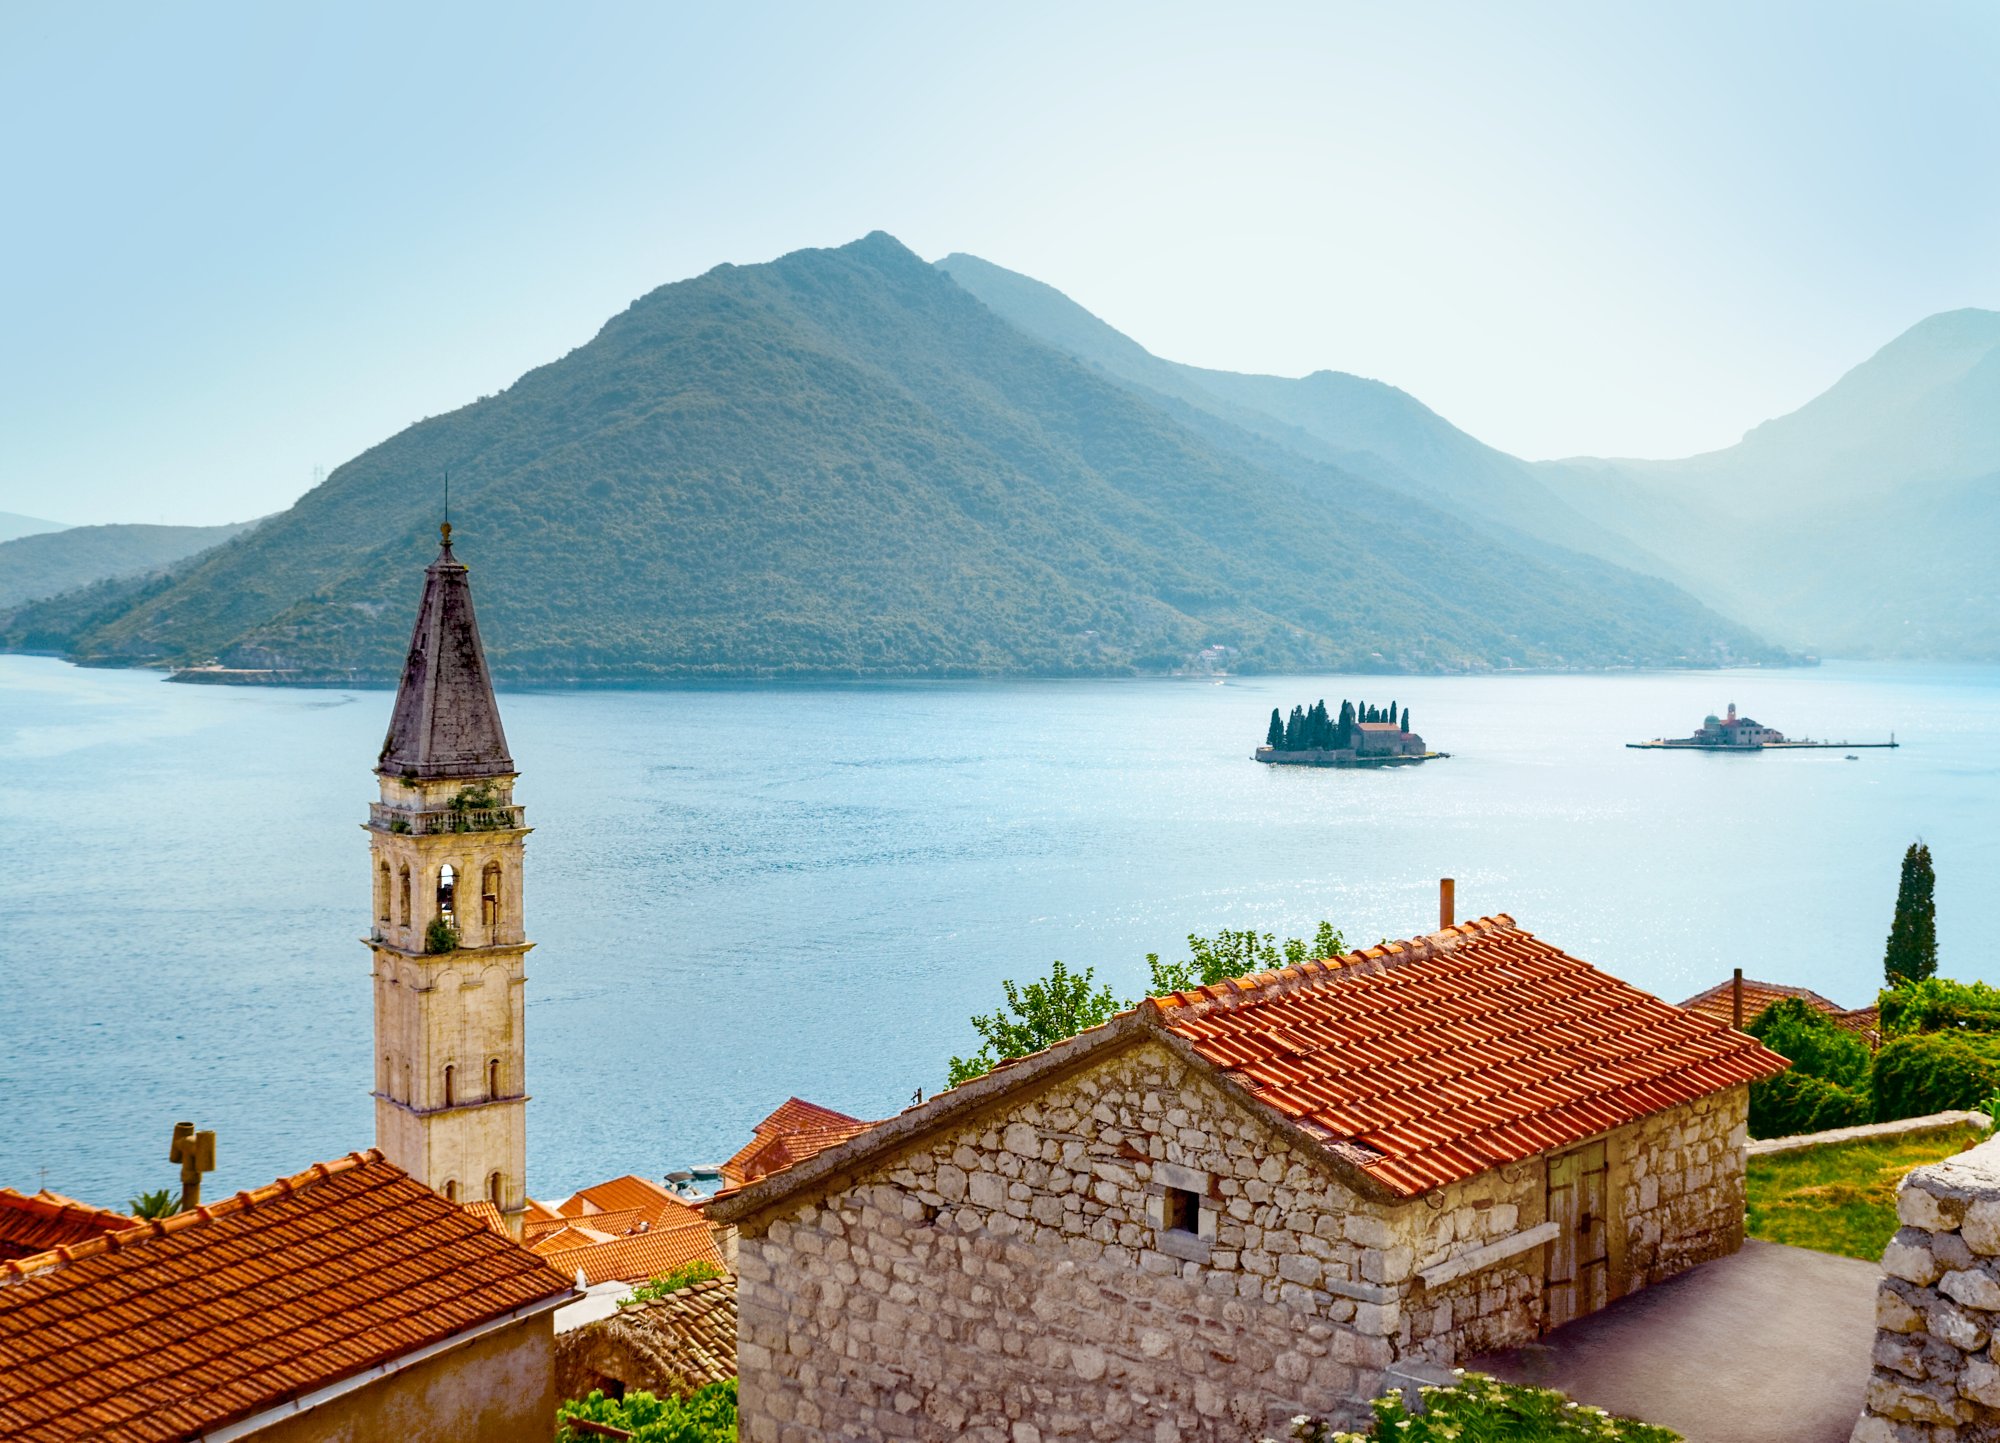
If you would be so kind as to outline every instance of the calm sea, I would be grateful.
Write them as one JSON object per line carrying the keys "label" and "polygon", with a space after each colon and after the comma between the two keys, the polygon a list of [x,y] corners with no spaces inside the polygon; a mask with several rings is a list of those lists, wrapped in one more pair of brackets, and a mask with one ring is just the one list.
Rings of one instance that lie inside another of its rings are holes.
{"label": "calm sea", "polygon": [[[505,694],[501,699],[529,813],[529,1185],[551,1199],[594,1179],[720,1160],[771,1107],[794,1093],[861,1116],[883,1116],[942,1083],[948,1056],[974,1045],[966,1019],[1058,956],[1134,993],[1149,951],[1173,952],[1188,931],[1243,926],[1301,935],[1324,916],[1359,943],[1428,929],[1439,875],[1457,876],[1461,915],[1505,911],[1542,936],[1674,1001],[1728,976],[1731,966],[1858,1004],[1873,994],[1904,845],[1922,835],[1936,851],[1942,965],[1962,978],[1998,971],[1991,908],[2000,866],[2000,668],[1831,665],[1801,672],[1456,679],[1289,679]],[[78,670],[50,660],[0,656],[0,1185],[46,1186],[107,1205],[174,1180],[165,1156],[172,1122],[187,1117],[221,1135],[212,1193],[248,1187],[372,1142],[366,813],[389,694],[170,686],[151,673]],[[1352,696],[1401,704],[1448,761],[1380,773],[1266,768],[1247,759],[1273,706]],[[1720,756],[1626,751],[1623,741],[1685,731],[1728,701],[1793,734],[1904,741],[1902,750]]]}

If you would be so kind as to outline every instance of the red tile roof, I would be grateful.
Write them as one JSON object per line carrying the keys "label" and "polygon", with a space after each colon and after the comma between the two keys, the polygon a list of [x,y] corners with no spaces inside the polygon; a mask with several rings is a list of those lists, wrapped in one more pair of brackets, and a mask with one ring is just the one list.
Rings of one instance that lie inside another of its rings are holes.
{"label": "red tile roof", "polygon": [[722,1165],[720,1171],[726,1187],[737,1187],[788,1168],[872,1128],[873,1124],[794,1097],[790,1099],[753,1128],[753,1139]]}
{"label": "red tile roof", "polygon": [[512,1236],[503,1216],[496,1205],[487,1200],[480,1199],[467,1202],[460,1205],[465,1212],[477,1219],[491,1230],[503,1236]]}
{"label": "red tile roof", "polygon": [[144,1225],[140,1219],[108,1209],[99,1208],[44,1190],[30,1196],[9,1188],[0,1188],[0,1260],[23,1258],[111,1233]]}
{"label": "red tile roof", "polygon": [[627,1175],[580,1190],[557,1207],[558,1214],[567,1219],[587,1219],[599,1214],[631,1212],[654,1227],[684,1224],[698,1218],[699,1214],[661,1184],[635,1175]]}
{"label": "red tile roof", "polygon": [[[1746,978],[1743,982],[1743,1017],[1746,1025],[1754,1020],[1775,1001],[1796,997],[1825,1014],[1843,1028],[1861,1035],[1872,1043],[1879,1042],[1879,1014],[1875,1006],[1847,1010],[1818,993],[1802,987],[1753,981]],[[1733,1021],[1733,978],[1681,1002],[1680,1007],[1726,1022]]]}
{"label": "red tile roof", "polygon": [[532,1305],[558,1302],[573,1293],[569,1279],[369,1151],[176,1216],[0,1265],[0,1436],[42,1443],[79,1439],[178,1440],[217,1428]]}
{"label": "red tile roof", "polygon": [[695,1261],[706,1261],[723,1268],[724,1261],[706,1222],[665,1228],[593,1244],[546,1249],[537,1243],[537,1250],[553,1268],[574,1279],[580,1268],[588,1286],[610,1281],[640,1283]]}
{"label": "red tile roof", "polygon": [[1499,915],[1431,936],[1155,999],[1164,1026],[1238,1084],[1390,1190],[1406,1197],[1587,1139],[1641,1117],[1784,1069],[1786,1060],[1712,1018],[1678,1009],[1548,945]]}

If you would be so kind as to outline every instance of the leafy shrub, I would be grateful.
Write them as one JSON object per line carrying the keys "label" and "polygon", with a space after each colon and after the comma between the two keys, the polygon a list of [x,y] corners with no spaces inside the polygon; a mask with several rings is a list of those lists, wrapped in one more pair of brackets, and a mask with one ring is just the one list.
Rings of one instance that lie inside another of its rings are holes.
{"label": "leafy shrub", "polygon": [[598,1443],[598,1437],[568,1426],[572,1419],[601,1423],[629,1431],[637,1443],[734,1443],[737,1438],[737,1383],[732,1379],[707,1385],[685,1398],[661,1398],[646,1392],[631,1393],[621,1400],[608,1399],[595,1389],[585,1399],[568,1401],[559,1408],[556,1443]]}
{"label": "leafy shrub", "polygon": [[1192,934],[1187,937],[1190,958],[1163,964],[1157,954],[1147,954],[1150,975],[1148,995],[1156,997],[1316,959],[1340,955],[1347,949],[1343,936],[1330,922],[1321,920],[1312,941],[1291,937],[1280,944],[1273,934],[1223,929],[1211,939]]}
{"label": "leafy shrub", "polygon": [[1874,1120],[1872,1099],[1866,1090],[1849,1088],[1794,1069],[1754,1083],[1750,1086],[1748,1124],[1751,1138],[1785,1137],[1865,1124]]}
{"label": "leafy shrub", "polygon": [[430,954],[442,954],[454,951],[460,946],[460,934],[454,926],[442,917],[435,917],[428,925],[425,936],[425,953]]}
{"label": "leafy shrub", "polygon": [[1866,1091],[1870,1070],[1870,1051],[1860,1036],[1838,1025],[1831,1017],[1798,998],[1784,998],[1768,1006],[1745,1030],[1791,1062],[1791,1072],[1827,1081],[1846,1089]]}
{"label": "leafy shrub", "polygon": [[636,1286],[629,1297],[618,1301],[617,1306],[621,1309],[636,1306],[672,1294],[696,1283],[722,1276],[722,1270],[710,1261],[696,1260]]}
{"label": "leafy shrub", "polygon": [[1955,1031],[2000,1032],[2000,990],[1981,982],[1968,983],[1932,977],[1883,990],[1879,996],[1880,1020],[1884,1036]]}
{"label": "leafy shrub", "polygon": [[1508,1443],[1681,1443],[1680,1436],[1665,1428],[1614,1416],[1602,1409],[1577,1404],[1556,1391],[1502,1382],[1487,1375],[1466,1372],[1452,1388],[1423,1388],[1424,1410],[1420,1415],[1407,1412],[1398,1394],[1374,1402],[1375,1422],[1366,1434],[1338,1432],[1310,1416],[1295,1417],[1289,1435],[1300,1443]]}
{"label": "leafy shrub", "polygon": [[1974,1108],[2000,1089],[2000,1039],[1966,1034],[1934,1033],[1899,1036],[1887,1042],[1876,1056],[1874,1067],[1875,1117],[1887,1121],[1950,1110]]}

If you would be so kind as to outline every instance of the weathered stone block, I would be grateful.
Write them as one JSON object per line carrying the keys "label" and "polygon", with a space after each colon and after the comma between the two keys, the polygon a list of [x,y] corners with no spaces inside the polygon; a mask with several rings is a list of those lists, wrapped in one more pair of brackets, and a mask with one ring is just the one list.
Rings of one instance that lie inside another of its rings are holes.
{"label": "weathered stone block", "polygon": [[1980,1198],[1968,1205],[1959,1229],[1961,1237],[1974,1252],[1987,1256],[2000,1256],[2000,1196]]}
{"label": "weathered stone block", "polygon": [[1983,1269],[1953,1271],[1943,1275],[1937,1286],[1939,1291],[1950,1298],[1969,1307],[1990,1311],[2000,1311],[2000,1279]]}
{"label": "weathered stone block", "polygon": [[1943,1272],[1931,1251],[1929,1235],[1915,1228],[1905,1227],[1893,1236],[1884,1253],[1882,1265],[1887,1274],[1926,1287],[1937,1281]]}

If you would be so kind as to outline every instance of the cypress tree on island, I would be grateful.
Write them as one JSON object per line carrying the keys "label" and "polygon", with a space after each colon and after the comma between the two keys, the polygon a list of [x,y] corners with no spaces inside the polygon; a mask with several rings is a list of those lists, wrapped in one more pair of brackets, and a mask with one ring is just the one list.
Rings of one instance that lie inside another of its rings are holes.
{"label": "cypress tree on island", "polygon": [[1937,969],[1933,863],[1928,845],[1920,841],[1910,844],[1903,859],[1894,917],[1885,952],[1885,977],[1889,986],[1931,978]]}
{"label": "cypress tree on island", "polygon": [[1282,749],[1284,745],[1284,724],[1279,709],[1273,708],[1265,744],[1274,749]]}

